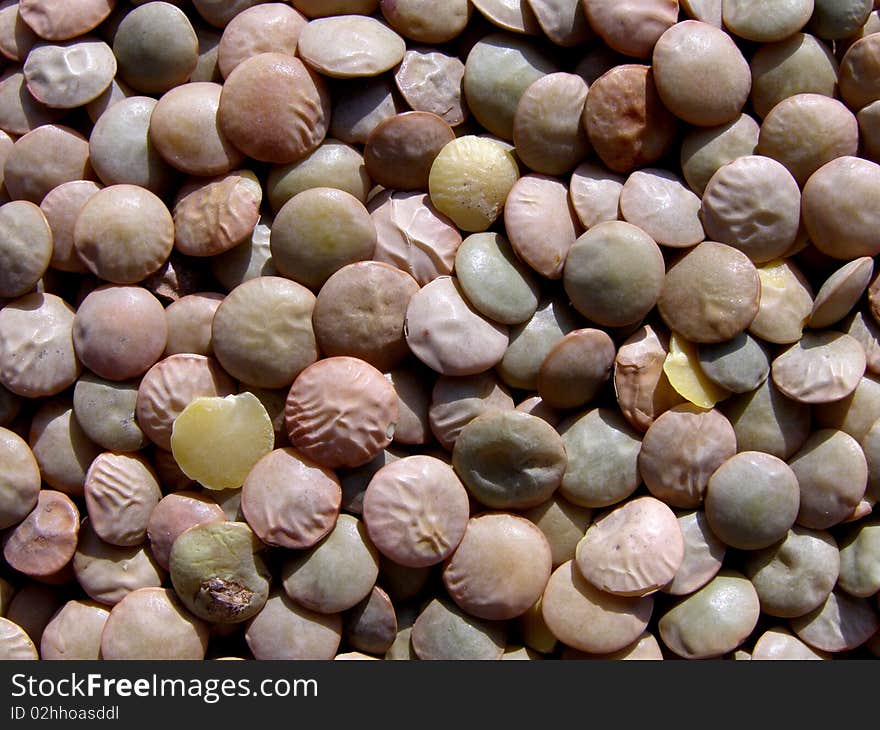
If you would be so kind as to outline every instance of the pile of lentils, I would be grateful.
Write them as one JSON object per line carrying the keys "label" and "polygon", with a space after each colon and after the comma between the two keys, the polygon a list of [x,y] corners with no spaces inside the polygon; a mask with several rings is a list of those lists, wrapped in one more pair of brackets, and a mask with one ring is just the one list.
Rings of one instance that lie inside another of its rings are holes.
{"label": "pile of lentils", "polygon": [[0,659],[861,659],[880,653],[880,369],[880,119],[880,12],[871,0],[179,0],[1,0],[0,31]]}

